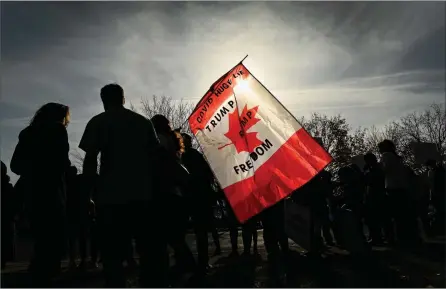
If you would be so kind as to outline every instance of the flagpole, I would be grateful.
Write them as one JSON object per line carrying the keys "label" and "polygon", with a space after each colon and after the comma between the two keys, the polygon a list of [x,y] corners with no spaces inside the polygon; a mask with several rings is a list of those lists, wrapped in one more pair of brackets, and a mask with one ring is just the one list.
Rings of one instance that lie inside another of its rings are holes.
{"label": "flagpole", "polygon": [[[236,67],[242,63],[248,56],[248,53],[244,58],[235,65],[223,75],[216,81],[214,82],[202,98],[201,98],[192,112],[191,115],[196,111],[199,105],[203,100],[205,98],[209,91],[213,91],[214,90],[213,88],[222,82],[225,77]],[[190,117],[189,115],[188,120]],[[209,95],[208,98],[210,97]]]}
{"label": "flagpole", "polygon": [[209,91],[209,90],[213,90],[213,87],[219,84],[227,74],[233,70],[234,68],[243,63],[243,61],[248,57],[248,53],[245,57],[229,70],[216,81],[215,81],[209,89],[205,94],[198,102],[194,109],[192,111],[190,115],[182,124],[180,128],[180,130],[189,119],[192,114],[196,111],[198,106],[202,101]]}

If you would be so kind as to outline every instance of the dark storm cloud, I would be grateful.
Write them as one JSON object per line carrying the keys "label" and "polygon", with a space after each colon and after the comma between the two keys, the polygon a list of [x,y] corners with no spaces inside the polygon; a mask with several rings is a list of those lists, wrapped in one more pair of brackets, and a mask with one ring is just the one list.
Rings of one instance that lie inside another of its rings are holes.
{"label": "dark storm cloud", "polygon": [[1,47],[2,67],[0,116],[2,135],[2,158],[8,162],[19,132],[37,108],[44,103],[51,101],[63,102],[71,107],[72,121],[69,130],[71,145],[75,147],[89,118],[102,110],[98,91],[105,83],[117,81],[124,86],[127,99],[136,105],[142,95],[163,94],[196,102],[212,82],[244,56],[250,54],[245,63],[258,78],[297,115],[318,111],[330,114],[343,113],[353,125],[382,124],[405,113],[425,107],[433,101],[444,102],[445,50],[445,2],[336,2],[40,2],[1,2]]}
{"label": "dark storm cloud", "polygon": [[27,109],[24,108],[18,105],[11,103],[5,103],[3,101],[0,107],[0,121],[17,118],[24,118],[29,116],[32,112],[31,110]]}
{"label": "dark storm cloud", "polygon": [[[145,3],[139,2],[133,2],[127,5],[117,2],[102,3],[97,2],[1,2],[2,46],[2,58],[9,60],[21,60],[34,57],[48,49],[48,45],[63,45],[67,38],[77,37],[100,36],[100,25],[108,24],[111,31],[113,30],[116,18],[124,17],[137,11],[143,7]],[[85,29],[90,28],[97,26],[96,29]]]}
{"label": "dark storm cloud", "polygon": [[398,67],[399,70],[409,70],[445,69],[445,53],[446,49],[445,42],[446,34],[445,25],[429,32],[423,37],[417,40],[412,46],[408,48],[406,52],[400,60]]}

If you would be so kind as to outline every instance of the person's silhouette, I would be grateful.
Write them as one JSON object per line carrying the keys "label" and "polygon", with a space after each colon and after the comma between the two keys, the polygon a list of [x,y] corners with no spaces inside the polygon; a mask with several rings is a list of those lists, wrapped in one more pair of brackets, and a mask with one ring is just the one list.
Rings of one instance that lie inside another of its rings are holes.
{"label": "person's silhouette", "polygon": [[65,178],[65,173],[71,165],[68,157],[69,149],[68,137],[66,128],[70,118],[68,106],[56,103],[48,103],[41,107],[34,116],[29,126],[22,131],[19,136],[19,142],[15,149],[11,162],[11,170],[20,176],[20,182],[24,192],[24,205],[30,222],[34,243],[34,256],[30,268],[35,286],[50,287],[50,280],[60,269],[60,264],[65,242],[64,236],[66,203]]}
{"label": "person's silhouette", "polygon": [[225,195],[224,191],[218,186],[218,197],[224,209],[224,218],[226,227],[229,231],[230,240],[231,246],[231,252],[229,257],[239,257],[238,246],[238,242],[239,228],[241,225],[236,216]]}
{"label": "person's silhouette", "polygon": [[393,234],[391,228],[391,220],[388,211],[388,202],[385,190],[385,176],[383,171],[379,164],[376,156],[372,153],[368,153],[364,155],[365,167],[365,174],[366,194],[365,199],[366,215],[365,219],[370,233],[369,238],[372,244],[381,244],[383,240],[382,233],[383,229],[386,233],[386,237],[389,241],[393,241]]}
{"label": "person's silhouette", "polygon": [[446,176],[445,169],[440,162],[436,162],[433,160],[428,160],[426,164],[429,169],[428,174],[431,201],[436,210],[436,216],[434,226],[435,233],[440,235],[444,234],[445,228],[445,211],[446,203],[445,205],[446,188]]}
{"label": "person's silhouette", "polygon": [[333,236],[331,232],[332,230],[335,231],[332,221],[330,219],[330,215],[329,200],[333,192],[332,175],[329,171],[323,170],[320,174],[320,186],[321,200],[320,198],[321,204],[321,218],[322,234],[324,238],[325,244],[329,246],[334,246]]}
{"label": "person's silhouette", "polygon": [[411,169],[404,165],[402,157],[397,154],[395,144],[389,140],[384,140],[378,144],[378,148],[381,154],[381,163],[383,168],[385,179],[385,188],[388,196],[392,214],[396,225],[397,239],[399,244],[405,246],[410,246],[415,245],[419,241],[418,230],[415,207],[413,201],[412,193],[414,189],[415,185],[416,176]]}
{"label": "person's silhouette", "polygon": [[180,133],[172,129],[169,121],[164,115],[156,115],[151,118],[163,149],[163,169],[159,171],[159,175],[157,184],[160,194],[159,205],[166,212],[160,217],[164,222],[166,238],[169,245],[174,249],[176,262],[175,272],[181,274],[195,270],[195,261],[192,253],[188,245],[185,240],[186,231],[189,218],[189,210],[185,196],[189,183],[189,172],[182,163],[181,157],[184,152],[184,146],[183,139]]}
{"label": "person's silhouette", "polygon": [[12,261],[14,257],[15,241],[15,230],[14,217],[16,213],[15,210],[15,202],[14,189],[10,181],[10,177],[8,176],[7,169],[6,165],[1,160],[1,234],[2,238],[1,243],[1,270],[5,269],[6,263]]}
{"label": "person's silhouette", "polygon": [[267,250],[267,260],[269,264],[270,274],[273,281],[277,285],[284,285],[283,282],[284,272],[282,270],[281,256],[287,256],[289,252],[288,241],[285,231],[285,200],[282,200],[272,206],[262,211],[259,215],[263,225],[263,236],[266,252]]}
{"label": "person's silhouette", "polygon": [[243,250],[243,254],[246,255],[250,255],[251,243],[253,243],[253,251],[254,255],[258,255],[258,237],[257,230],[258,218],[254,217],[242,224],[242,230]]}
{"label": "person's silhouette", "polygon": [[[97,184],[98,176],[96,175],[93,181],[93,188],[90,195],[88,210],[89,238],[89,243],[91,262],[91,266],[94,268],[98,268],[99,256],[99,243],[100,237],[98,225],[96,219],[97,219],[96,208],[96,200],[97,202],[96,193],[97,189],[96,188]],[[84,176],[82,174],[82,180],[84,180]]]}
{"label": "person's silhouette", "polygon": [[201,153],[192,147],[192,137],[186,133],[182,133],[185,147],[185,151],[182,155],[182,160],[190,174],[190,185],[187,191],[187,194],[191,210],[192,219],[197,240],[198,260],[199,268],[204,271],[211,266],[207,263],[209,262],[208,253],[208,233],[212,232],[213,220],[213,207],[217,200],[216,194],[213,190],[212,185],[214,182],[214,176],[211,169]]}
{"label": "person's silhouette", "polygon": [[140,283],[142,287],[166,287],[166,250],[163,250],[162,239],[154,235],[159,224],[157,220],[158,208],[154,201],[153,174],[158,162],[159,141],[150,120],[124,107],[125,100],[123,88],[117,84],[109,84],[102,88],[100,94],[105,111],[94,117],[88,122],[79,146],[86,153],[83,166],[89,192],[94,188],[98,163],[97,158],[100,153],[100,170],[96,190],[96,199],[97,219],[101,234],[100,239],[100,249],[107,287],[126,287],[126,280],[123,268],[123,262],[126,258],[129,239],[133,236],[137,244],[137,248],[140,258]]}
{"label": "person's silhouette", "polygon": [[67,222],[69,242],[69,268],[72,269],[76,268],[76,260],[77,256],[76,251],[76,244],[78,244],[80,258],[80,262],[77,268],[85,271],[87,264],[87,260],[88,236],[90,224],[89,216],[90,198],[89,192],[84,188],[83,183],[84,176],[80,174],[77,174],[77,170],[73,165],[67,175]]}
{"label": "person's silhouette", "polygon": [[339,224],[339,229],[341,244],[347,248],[355,259],[358,258],[367,256],[369,251],[363,231],[361,215],[359,210],[360,206],[358,203],[358,194],[361,192],[362,188],[358,182],[358,178],[357,171],[351,166],[343,166],[338,171],[339,185],[336,189],[336,214],[336,220]]}

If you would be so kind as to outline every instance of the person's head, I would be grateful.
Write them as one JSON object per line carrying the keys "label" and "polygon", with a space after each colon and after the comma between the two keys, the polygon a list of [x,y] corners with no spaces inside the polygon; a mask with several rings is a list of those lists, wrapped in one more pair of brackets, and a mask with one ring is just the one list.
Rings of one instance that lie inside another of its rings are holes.
{"label": "person's head", "polygon": [[172,132],[172,128],[170,124],[170,122],[164,115],[158,114],[151,118],[151,121],[157,134],[167,134],[171,132]]}
{"label": "person's head", "polygon": [[373,153],[370,152],[364,155],[364,161],[366,165],[370,167],[374,166],[378,163],[377,158]]}
{"label": "person's head", "polygon": [[182,135],[183,140],[185,148],[188,149],[192,147],[192,138],[189,134],[185,133],[180,134]]}
{"label": "person's head", "polygon": [[70,116],[69,107],[65,105],[57,103],[47,103],[37,110],[35,114],[30,123],[32,126],[56,122],[61,123],[66,127],[67,127],[70,121]]}
{"label": "person's head", "polygon": [[338,172],[339,181],[344,184],[349,183],[352,181],[354,173],[355,173],[353,169],[349,166],[344,166],[339,169]]}
{"label": "person's head", "polygon": [[124,105],[125,101],[123,88],[119,85],[115,83],[110,84],[106,85],[101,89],[100,94],[100,96],[103,103],[104,107],[105,110],[122,107]]}
{"label": "person's head", "polygon": [[379,151],[381,154],[386,153],[395,153],[396,155],[396,147],[394,143],[390,140],[386,139],[384,140],[378,144],[378,147]]}

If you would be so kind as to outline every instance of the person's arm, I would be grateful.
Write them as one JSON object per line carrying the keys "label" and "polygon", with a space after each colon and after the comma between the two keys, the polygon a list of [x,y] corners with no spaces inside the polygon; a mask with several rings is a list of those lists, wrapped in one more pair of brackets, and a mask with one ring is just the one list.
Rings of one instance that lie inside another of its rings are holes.
{"label": "person's arm", "polygon": [[97,171],[98,164],[97,159],[99,152],[100,151],[94,150],[90,151],[87,151],[85,155],[83,166],[83,174],[85,174],[87,178],[91,180],[94,178]]}
{"label": "person's arm", "polygon": [[99,133],[98,129],[95,124],[94,119],[92,119],[87,125],[84,133],[79,144],[79,148],[85,152],[85,156],[83,164],[83,173],[85,176],[85,190],[91,192],[94,187],[97,169],[98,164],[97,159],[98,155],[100,151],[99,144]]}

